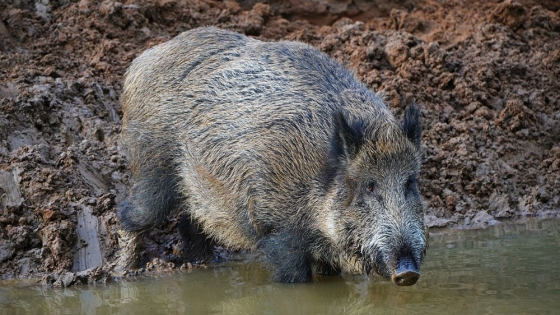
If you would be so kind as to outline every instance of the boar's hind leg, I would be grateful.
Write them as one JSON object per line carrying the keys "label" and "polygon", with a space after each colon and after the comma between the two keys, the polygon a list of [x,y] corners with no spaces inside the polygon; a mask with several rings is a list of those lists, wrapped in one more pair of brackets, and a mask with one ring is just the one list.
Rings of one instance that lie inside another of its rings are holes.
{"label": "boar's hind leg", "polygon": [[183,248],[184,252],[184,261],[194,263],[192,264],[203,263],[212,258],[215,244],[215,242],[204,233],[200,225],[186,214],[183,214],[179,224],[179,230],[183,240],[184,246]]}
{"label": "boar's hind leg", "polygon": [[271,234],[263,238],[259,243],[259,248],[263,253],[273,272],[274,281],[291,283],[302,282],[310,282],[312,279],[312,260],[311,256],[308,252],[308,248],[304,238],[300,237],[296,231],[279,231]]}
{"label": "boar's hind leg", "polygon": [[178,178],[175,174],[175,169],[169,161],[162,161],[158,163],[151,163],[147,160],[134,175],[135,182],[131,190],[130,196],[128,200],[121,203],[117,214],[122,226],[126,231],[133,232],[142,232],[162,222],[169,212],[177,207],[180,199],[177,190]]}
{"label": "boar's hind leg", "polygon": [[135,183],[132,188],[128,200],[121,203],[117,212],[122,228],[119,232],[119,244],[120,248],[116,262],[115,271],[122,271],[137,267],[139,256],[140,234],[153,226],[158,225],[171,209],[176,207],[179,199],[175,188],[177,184],[177,179],[168,168],[158,168],[157,165],[166,165],[163,163],[150,163],[149,158],[138,170],[135,174]]}

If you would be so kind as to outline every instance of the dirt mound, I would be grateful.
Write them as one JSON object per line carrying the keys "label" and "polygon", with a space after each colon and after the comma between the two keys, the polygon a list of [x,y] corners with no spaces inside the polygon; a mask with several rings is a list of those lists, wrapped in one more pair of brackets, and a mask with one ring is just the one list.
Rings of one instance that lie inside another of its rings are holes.
{"label": "dirt mound", "polygon": [[[144,50],[194,27],[213,25],[237,31],[266,40],[300,40],[314,45],[355,71],[357,76],[375,90],[383,92],[396,115],[411,101],[421,104],[425,130],[424,139],[425,161],[422,177],[422,188],[427,207],[427,221],[432,226],[482,226],[516,216],[557,216],[560,205],[560,8],[558,1],[471,1],[468,6],[457,0],[443,2],[432,0],[406,1],[268,1],[267,5],[254,1],[181,1],[159,0],[115,1],[3,1],[0,8],[0,278],[44,276],[43,282],[62,285],[107,279],[107,270],[117,257],[118,239],[115,205],[124,199],[130,183],[126,154],[119,145],[121,108],[119,102],[123,74],[131,61]],[[142,241],[147,244],[141,258],[144,263],[155,257],[160,259],[147,265],[152,269],[181,265],[181,246],[176,230],[177,218],[169,218],[166,224],[150,232]]]}

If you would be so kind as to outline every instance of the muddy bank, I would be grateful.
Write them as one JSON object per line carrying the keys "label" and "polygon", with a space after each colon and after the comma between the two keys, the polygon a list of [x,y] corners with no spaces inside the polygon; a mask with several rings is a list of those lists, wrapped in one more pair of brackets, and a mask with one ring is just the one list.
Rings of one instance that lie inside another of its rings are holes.
{"label": "muddy bank", "polygon": [[[355,71],[357,77],[375,90],[383,92],[396,115],[401,115],[406,104],[415,101],[423,107],[425,160],[421,185],[427,208],[427,223],[434,227],[482,227],[516,217],[558,217],[560,206],[560,6],[556,1],[472,1],[467,8],[462,1],[344,1],[314,0],[300,6],[299,1],[268,1],[267,5],[254,1],[96,1],[8,1],[0,3],[0,279],[44,276],[44,283],[62,285],[107,279],[106,272],[117,258],[118,240],[115,207],[125,196],[130,183],[126,155],[119,143],[121,108],[119,102],[122,77],[129,63],[144,50],[195,27],[213,25],[233,30],[265,40],[300,40],[315,46]],[[177,218],[171,217],[167,222],[144,237],[145,249],[141,258],[149,270],[181,267],[181,243],[176,232]]]}

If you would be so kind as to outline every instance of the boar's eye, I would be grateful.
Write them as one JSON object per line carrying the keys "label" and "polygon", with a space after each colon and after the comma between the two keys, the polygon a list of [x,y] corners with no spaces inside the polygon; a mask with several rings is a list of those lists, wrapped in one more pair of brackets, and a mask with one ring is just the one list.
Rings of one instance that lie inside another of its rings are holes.
{"label": "boar's eye", "polygon": [[366,187],[367,192],[371,194],[376,194],[377,192],[377,184],[373,181],[371,182],[369,182]]}

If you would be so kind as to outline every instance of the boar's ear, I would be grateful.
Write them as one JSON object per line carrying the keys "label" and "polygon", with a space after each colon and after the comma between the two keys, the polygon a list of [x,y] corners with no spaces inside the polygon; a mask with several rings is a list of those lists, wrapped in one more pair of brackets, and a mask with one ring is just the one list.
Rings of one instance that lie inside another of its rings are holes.
{"label": "boar's ear", "polygon": [[420,113],[420,109],[413,103],[405,108],[404,118],[402,128],[405,134],[415,145],[419,149],[421,145],[422,128],[421,124]]}
{"label": "boar's ear", "polygon": [[343,112],[339,111],[333,114],[335,132],[334,135],[333,152],[332,152],[335,157],[340,160],[350,160],[354,158],[363,144],[363,126],[358,123],[353,125],[349,125]]}

